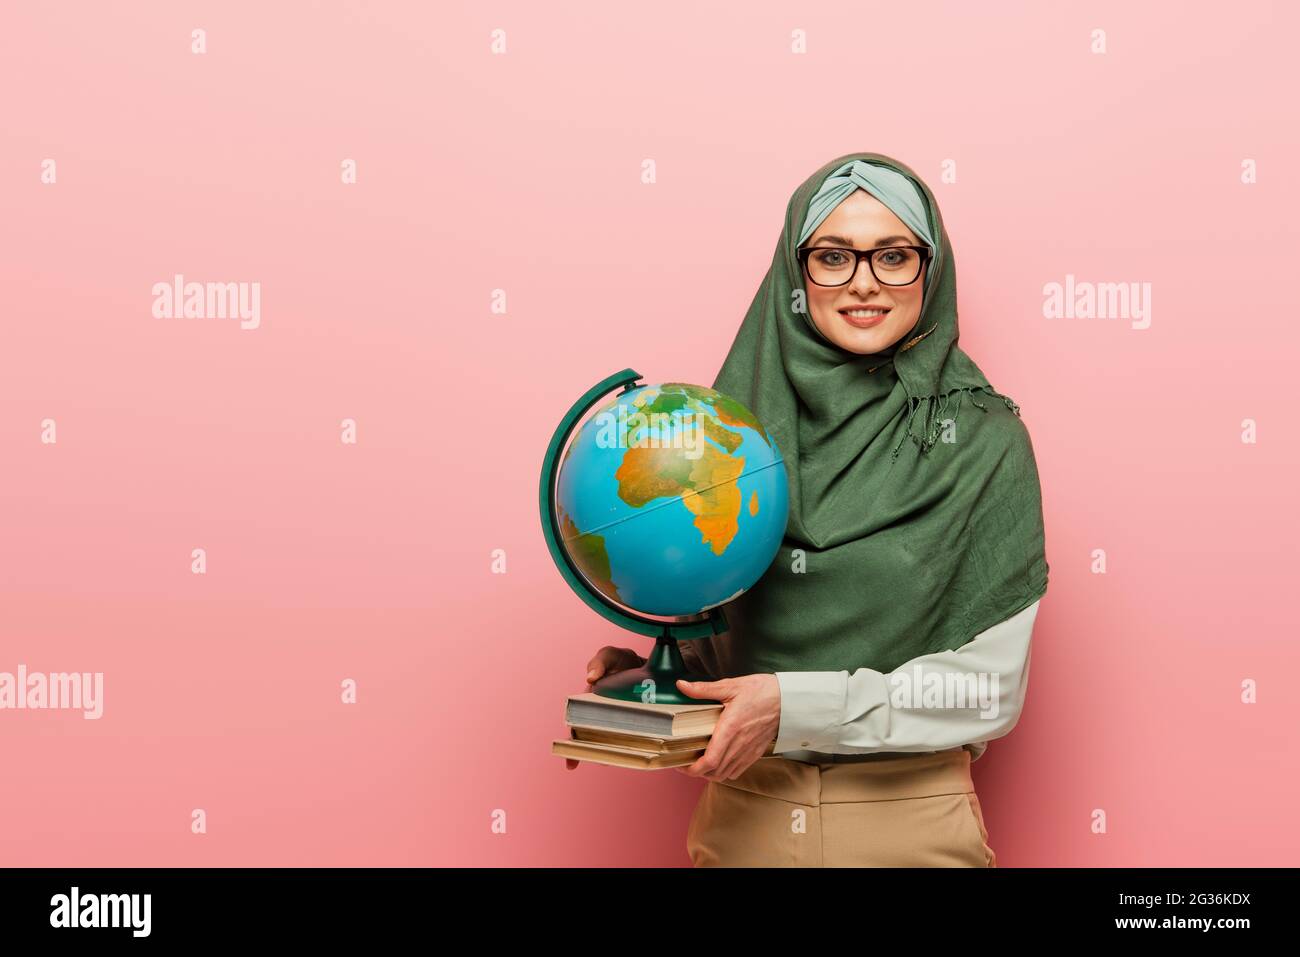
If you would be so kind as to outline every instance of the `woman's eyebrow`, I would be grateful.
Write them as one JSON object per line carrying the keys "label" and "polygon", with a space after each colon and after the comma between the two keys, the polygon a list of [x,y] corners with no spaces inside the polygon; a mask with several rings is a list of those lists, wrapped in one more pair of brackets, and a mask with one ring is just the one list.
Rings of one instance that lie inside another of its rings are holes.
{"label": "woman's eyebrow", "polygon": [[[852,243],[849,239],[839,236],[829,235],[821,237],[812,244],[815,245],[826,243],[848,247],[852,247]],[[888,245],[899,242],[906,243],[911,243],[910,238],[900,235],[895,235],[882,238],[878,240],[874,243],[874,247],[878,247]]]}

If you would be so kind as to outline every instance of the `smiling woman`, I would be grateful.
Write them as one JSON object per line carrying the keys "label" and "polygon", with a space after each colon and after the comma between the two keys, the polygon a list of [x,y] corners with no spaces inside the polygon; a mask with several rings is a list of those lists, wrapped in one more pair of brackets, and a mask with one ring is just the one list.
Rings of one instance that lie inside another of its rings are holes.
{"label": "smiling woman", "polygon": [[813,322],[827,340],[848,351],[859,354],[882,353],[915,326],[921,312],[928,249],[885,204],[859,188],[838,205],[799,254],[807,277],[808,302]]}
{"label": "smiling woman", "polygon": [[[996,864],[968,768],[990,740],[1008,733],[1018,720],[1027,674],[1031,630],[1048,578],[1038,474],[1029,438],[1014,401],[995,391],[976,364],[959,348],[953,253],[933,194],[909,168],[879,153],[839,157],[804,182],[789,202],[782,240],[713,386],[751,409],[775,438],[786,458],[790,511],[782,549],[757,584],[727,606],[729,632],[681,644],[688,664],[715,680],[678,685],[688,695],[718,699],[725,704],[705,754],[683,772],[708,780],[689,827],[687,848],[696,866],[992,866]],[[888,684],[894,671],[999,688],[996,706],[923,695],[920,701],[892,701]]]}

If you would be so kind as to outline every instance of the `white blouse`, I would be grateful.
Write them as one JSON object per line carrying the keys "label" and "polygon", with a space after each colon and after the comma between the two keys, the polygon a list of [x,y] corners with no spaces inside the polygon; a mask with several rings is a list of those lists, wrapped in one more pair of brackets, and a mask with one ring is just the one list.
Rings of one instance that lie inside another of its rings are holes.
{"label": "white blouse", "polygon": [[1036,601],[1020,612],[983,632],[960,648],[916,657],[887,674],[863,667],[853,672],[776,672],[781,692],[781,719],[774,752],[788,759],[813,762],[844,760],[843,756],[879,752],[930,752],[964,746],[978,760],[990,741],[1011,731],[1019,719],[1028,680],[1031,632],[1040,602]]}
{"label": "white blouse", "polygon": [[[986,751],[988,741],[1009,733],[1018,721],[1028,680],[1031,633],[1040,602],[1036,601],[1018,613],[983,632],[959,649],[918,656],[886,674],[865,667],[852,672],[776,672],[781,692],[780,725],[773,752],[789,759],[810,762],[869,760],[875,752],[930,752],[965,746],[975,761]],[[678,642],[684,658],[693,672],[711,674],[690,642]]]}

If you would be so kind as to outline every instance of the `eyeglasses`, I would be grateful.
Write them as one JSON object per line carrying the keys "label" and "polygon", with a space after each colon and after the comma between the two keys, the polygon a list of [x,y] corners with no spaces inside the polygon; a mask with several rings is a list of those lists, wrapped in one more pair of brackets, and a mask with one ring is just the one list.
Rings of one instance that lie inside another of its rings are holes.
{"label": "eyeglasses", "polygon": [[906,286],[916,281],[924,264],[932,258],[932,249],[924,246],[891,246],[865,250],[840,247],[801,247],[796,254],[808,278],[816,285],[830,287],[845,285],[850,282],[856,274],[859,261],[866,259],[871,272],[878,282],[887,286]]}

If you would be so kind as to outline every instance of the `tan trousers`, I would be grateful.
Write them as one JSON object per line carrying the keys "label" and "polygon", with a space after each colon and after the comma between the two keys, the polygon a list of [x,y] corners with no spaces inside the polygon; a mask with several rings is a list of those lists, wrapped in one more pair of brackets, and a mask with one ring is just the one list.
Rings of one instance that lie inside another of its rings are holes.
{"label": "tan trousers", "polygon": [[891,755],[853,763],[805,763],[774,755],[761,758],[741,776],[725,783],[707,782],[687,828],[687,850],[695,867],[996,867],[970,771],[970,753],[962,747],[935,753]]}

